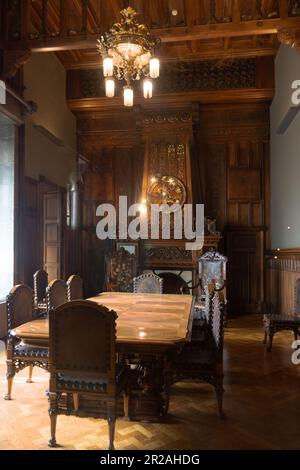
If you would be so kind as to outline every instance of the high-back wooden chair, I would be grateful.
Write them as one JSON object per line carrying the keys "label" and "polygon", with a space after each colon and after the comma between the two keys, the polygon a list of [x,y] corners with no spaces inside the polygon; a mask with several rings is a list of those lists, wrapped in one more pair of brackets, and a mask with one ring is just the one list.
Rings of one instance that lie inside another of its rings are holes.
{"label": "high-back wooden chair", "polygon": [[288,330],[292,331],[294,334],[294,339],[297,340],[300,333],[300,279],[296,279],[294,286],[294,299],[293,308],[289,311],[281,311],[281,309],[277,302],[273,304],[266,302],[264,306],[263,324],[265,336],[264,337],[264,344],[268,343],[267,342],[267,338],[269,338],[269,342],[267,349],[268,352],[271,352],[273,344],[273,338],[275,334],[281,331]]}
{"label": "high-back wooden chair", "polygon": [[162,294],[163,292],[163,279],[156,275],[151,273],[146,273],[134,278],[133,282],[134,286],[134,293],[145,293]]}
{"label": "high-back wooden chair", "polygon": [[210,283],[214,282],[215,288],[219,290],[223,290],[223,294],[226,303],[226,272],[227,258],[220,253],[214,250],[210,250],[200,257],[198,261],[199,267],[199,279],[200,285],[205,295],[207,291],[208,287]]}
{"label": "high-back wooden chair", "polygon": [[83,282],[81,277],[77,275],[73,275],[68,278],[66,285],[67,287],[67,299],[68,301],[79,300],[83,299]]}
{"label": "high-back wooden chair", "polygon": [[29,366],[29,377],[27,382],[32,382],[32,373],[34,365],[47,369],[48,357],[48,348],[40,347],[36,345],[23,344],[14,334],[14,329],[23,324],[32,320],[34,316],[34,297],[32,289],[25,285],[18,285],[13,288],[7,297],[7,317],[8,329],[7,352],[7,392],[5,399],[10,400],[11,396],[13,380],[15,374]]}
{"label": "high-back wooden chair", "polygon": [[46,291],[47,305],[47,307],[48,311],[61,305],[67,302],[67,291],[65,282],[62,280],[54,280],[49,283],[49,284]]}
{"label": "high-back wooden chair", "polygon": [[226,306],[223,291],[219,291],[213,283],[208,286],[206,302],[208,311],[208,321],[201,338],[192,339],[190,343],[186,344],[181,352],[175,360],[174,367],[174,382],[180,382],[186,380],[195,380],[210,384],[214,387],[217,396],[218,408],[220,417],[224,417],[223,410],[223,356],[224,328],[226,313]]}
{"label": "high-back wooden chair", "polygon": [[[116,313],[91,301],[73,301],[60,306],[49,313],[50,357],[49,411],[51,423],[51,438],[49,442],[50,447],[56,447],[56,427],[57,415],[61,414],[85,417],[106,418],[109,425],[109,450],[114,449],[115,420],[117,416],[116,407],[117,397],[126,390],[126,366],[117,367],[116,360]],[[125,399],[125,414],[128,415],[128,399]]]}
{"label": "high-back wooden chair", "polygon": [[36,308],[42,311],[46,311],[47,309],[46,295],[46,291],[48,284],[48,274],[45,270],[41,269],[36,272],[35,272],[33,276],[34,292],[34,303]]}

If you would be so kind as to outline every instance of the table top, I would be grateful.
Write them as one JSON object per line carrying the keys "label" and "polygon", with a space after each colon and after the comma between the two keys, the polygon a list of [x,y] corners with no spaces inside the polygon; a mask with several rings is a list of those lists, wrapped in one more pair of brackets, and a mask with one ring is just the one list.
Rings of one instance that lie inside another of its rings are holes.
{"label": "table top", "polygon": [[[158,294],[140,294],[109,292],[87,299],[100,305],[104,305],[108,308],[113,310],[118,314],[117,325],[117,343],[161,344],[170,345],[190,340],[192,323],[193,301],[193,297],[188,295]],[[12,334],[20,338],[27,343],[31,342],[38,343],[48,343],[49,331],[48,319],[44,318],[31,321],[18,327],[13,330]]]}

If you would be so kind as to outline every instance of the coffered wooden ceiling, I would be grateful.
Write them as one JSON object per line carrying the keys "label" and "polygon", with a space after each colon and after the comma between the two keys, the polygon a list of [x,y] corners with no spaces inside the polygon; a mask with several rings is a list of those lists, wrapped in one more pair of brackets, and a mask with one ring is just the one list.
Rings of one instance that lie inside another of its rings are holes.
{"label": "coffered wooden ceiling", "polygon": [[37,51],[54,50],[66,68],[97,67],[100,61],[96,48],[96,38],[109,29],[114,22],[120,18],[120,10],[129,4],[139,12],[141,21],[149,25],[153,33],[162,39],[160,55],[163,60],[198,60],[212,58],[220,58],[251,57],[275,54],[279,45],[277,32],[296,31],[300,29],[300,1],[284,0],[146,0],[25,0],[5,0],[8,16],[2,28],[2,40],[6,48],[18,48],[22,40],[22,46]]}

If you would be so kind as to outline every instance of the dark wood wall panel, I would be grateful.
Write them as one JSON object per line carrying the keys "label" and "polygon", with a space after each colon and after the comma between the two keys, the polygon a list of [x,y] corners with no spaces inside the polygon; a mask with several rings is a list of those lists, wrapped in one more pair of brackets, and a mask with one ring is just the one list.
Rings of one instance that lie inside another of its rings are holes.
{"label": "dark wood wall panel", "polygon": [[[129,203],[138,201],[142,177],[145,138],[160,142],[168,142],[177,138],[178,123],[183,115],[182,128],[188,124],[193,134],[187,137],[191,142],[194,194],[198,194],[196,202],[204,202],[206,214],[217,219],[217,226],[224,236],[223,248],[228,256],[229,308],[233,314],[259,311],[263,300],[263,259],[268,230],[269,144],[269,101],[256,103],[202,104],[194,105],[193,111],[187,106],[179,112],[174,105],[165,106],[163,111],[154,109],[149,112],[139,107],[131,112],[128,120],[128,110],[78,114],[79,151],[90,163],[90,169],[85,173],[84,206],[84,232],[82,251],[84,277],[88,279],[89,292],[100,291],[103,285],[104,259],[108,244],[97,240],[95,232],[97,204],[112,201],[117,204],[119,195],[128,195]],[[163,126],[158,127],[155,122],[162,122]]]}
{"label": "dark wood wall panel", "polygon": [[217,104],[200,107],[197,142],[199,150],[196,155],[202,161],[201,166],[204,170],[205,197],[206,213],[217,218],[219,229],[224,233],[225,241],[224,248],[229,259],[228,268],[228,279],[229,309],[234,314],[260,311],[264,293],[263,259],[265,246],[268,242],[269,208],[269,103],[251,103],[243,105],[235,104],[221,105]]}

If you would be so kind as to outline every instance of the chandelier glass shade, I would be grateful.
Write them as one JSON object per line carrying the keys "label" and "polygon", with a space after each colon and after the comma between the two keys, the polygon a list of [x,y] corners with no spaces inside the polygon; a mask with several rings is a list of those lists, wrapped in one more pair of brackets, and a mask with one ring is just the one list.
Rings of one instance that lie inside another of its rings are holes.
{"label": "chandelier glass shade", "polygon": [[98,41],[98,49],[103,58],[103,74],[106,80],[105,84],[106,94],[107,97],[113,97],[115,90],[115,78],[120,81],[124,81],[124,106],[133,106],[133,93],[132,82],[141,80],[144,77],[143,88],[143,94],[146,99],[151,98],[153,93],[153,83],[151,79],[159,78],[160,68],[159,58],[155,57],[155,52],[160,44],[160,39],[151,35],[149,28],[145,25],[139,23],[137,19],[137,12],[130,7],[120,11],[121,17],[120,22],[113,25],[109,33],[105,33]]}

